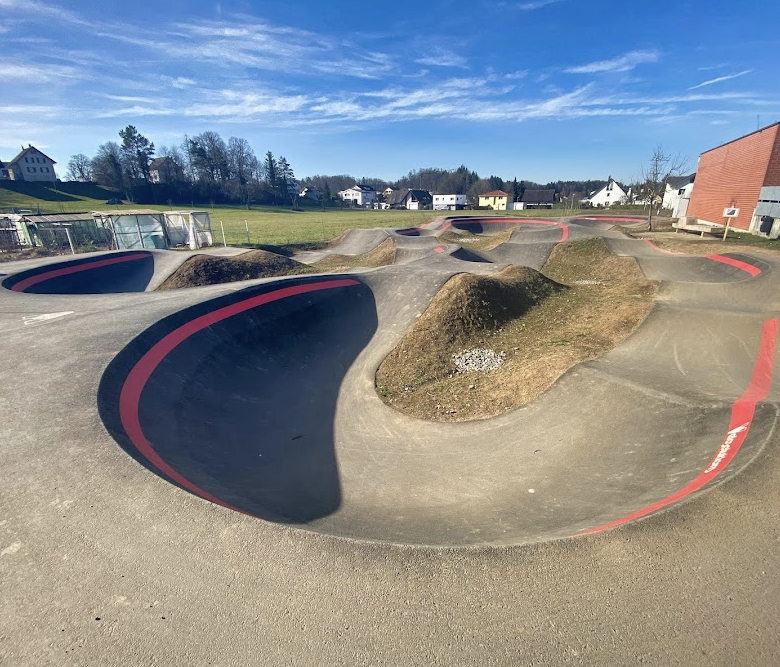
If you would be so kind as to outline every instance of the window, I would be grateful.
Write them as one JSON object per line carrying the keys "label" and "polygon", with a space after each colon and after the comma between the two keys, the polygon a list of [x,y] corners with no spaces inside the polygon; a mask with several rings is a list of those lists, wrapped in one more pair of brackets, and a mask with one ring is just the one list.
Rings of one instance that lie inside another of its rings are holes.
{"label": "window", "polygon": [[30,162],[30,158],[26,157],[25,158],[25,162],[28,163]]}
{"label": "window", "polygon": [[43,163],[44,161],[44,159],[42,158],[36,158],[36,161],[39,163]]}
{"label": "window", "polygon": [[35,173],[36,172],[36,168],[34,167],[27,167],[27,172],[31,173]]}
{"label": "window", "polygon": [[49,172],[49,168],[47,167],[41,167],[41,172],[43,173],[47,173]]}

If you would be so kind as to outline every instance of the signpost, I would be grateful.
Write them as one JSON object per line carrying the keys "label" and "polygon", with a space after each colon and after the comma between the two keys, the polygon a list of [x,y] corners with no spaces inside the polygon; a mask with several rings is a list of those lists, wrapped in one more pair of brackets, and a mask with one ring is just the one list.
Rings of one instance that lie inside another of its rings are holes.
{"label": "signpost", "polygon": [[723,216],[727,221],[722,241],[725,242],[730,226],[731,220],[739,215],[740,208],[728,207],[723,210]]}

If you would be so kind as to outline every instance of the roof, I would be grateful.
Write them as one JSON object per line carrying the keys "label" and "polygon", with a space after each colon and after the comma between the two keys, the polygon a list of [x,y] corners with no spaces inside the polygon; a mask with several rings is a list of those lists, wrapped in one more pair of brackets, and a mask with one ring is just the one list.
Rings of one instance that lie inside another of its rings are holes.
{"label": "roof", "polygon": [[671,177],[667,178],[666,183],[673,189],[680,189],[693,181],[695,176],[695,173],[687,176]]}
{"label": "roof", "polygon": [[495,190],[480,194],[479,197],[489,197],[493,196],[498,197],[508,197],[509,195],[508,193],[501,190]]}
{"label": "roof", "polygon": [[61,223],[81,221],[92,221],[93,217],[92,213],[69,213],[67,214],[25,214],[22,216],[25,221],[38,224],[43,223]]}
{"label": "roof", "polygon": [[210,214],[206,211],[202,210],[189,209],[191,210],[168,210],[161,213],[168,214],[181,214],[185,215],[194,214]]}
{"label": "roof", "polygon": [[163,212],[149,209],[128,209],[126,210],[100,211],[94,211],[92,216],[115,217],[130,215],[163,215]]}
{"label": "roof", "polygon": [[8,164],[12,164],[18,161],[22,158],[29,152],[32,150],[35,150],[48,159],[54,164],[57,162],[51,158],[38,149],[31,145],[28,145],[28,148],[23,149],[15,158],[8,162]]}
{"label": "roof", "polygon": [[164,163],[167,161],[170,161],[178,167],[179,165],[169,156],[165,156],[163,157],[159,157],[154,159],[150,162],[149,169],[156,169],[160,167]]}
{"label": "roof", "polygon": [[744,135],[730,141],[726,142],[706,151],[701,152],[702,155],[706,153],[717,149],[745,138],[754,134],[756,134],[777,126],[780,125],[780,122],[777,122]]}
{"label": "roof", "polygon": [[415,200],[425,202],[432,202],[432,196],[429,191],[418,189],[405,189],[398,191],[394,191],[391,196],[390,200],[388,203],[392,205],[398,205],[402,204],[410,197]]}
{"label": "roof", "polygon": [[527,189],[523,194],[522,201],[526,203],[554,203],[555,193],[555,189],[529,190]]}
{"label": "roof", "polygon": [[426,190],[416,189],[408,189],[407,194],[417,201],[432,201],[432,196],[430,192]]}

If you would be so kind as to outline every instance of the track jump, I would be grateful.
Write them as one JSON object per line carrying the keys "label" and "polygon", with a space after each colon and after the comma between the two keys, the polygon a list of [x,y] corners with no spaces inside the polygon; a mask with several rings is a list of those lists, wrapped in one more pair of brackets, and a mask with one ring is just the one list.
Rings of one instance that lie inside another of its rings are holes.
{"label": "track jump", "polygon": [[[778,337],[776,261],[746,253],[694,257],[663,252],[645,240],[629,238],[613,226],[639,224],[632,219],[582,218],[563,221],[468,217],[437,220],[420,228],[354,230],[329,250],[304,253],[298,259],[311,264],[331,254],[360,255],[391,238],[396,250],[394,265],[333,275],[317,274],[164,292],[153,291],[184,258],[165,251],[99,253],[69,261],[37,261],[3,278],[4,306],[32,304],[44,311],[102,310],[117,323],[107,326],[106,341],[117,354],[91,380],[103,425],[120,446],[149,471],[210,502],[262,519],[358,540],[434,546],[509,545],[575,537],[607,529],[658,512],[741,472],[764,446],[776,425],[778,393],[771,383]],[[459,423],[433,423],[402,414],[380,401],[373,384],[377,368],[449,278],[463,272],[491,275],[511,264],[541,269],[558,243],[599,236],[615,254],[635,258],[646,278],[661,281],[661,292],[651,314],[634,334],[603,357],[575,366],[538,399],[524,407],[490,419]],[[492,250],[470,249],[456,234],[508,235]],[[67,318],[59,340],[67,340]]]}

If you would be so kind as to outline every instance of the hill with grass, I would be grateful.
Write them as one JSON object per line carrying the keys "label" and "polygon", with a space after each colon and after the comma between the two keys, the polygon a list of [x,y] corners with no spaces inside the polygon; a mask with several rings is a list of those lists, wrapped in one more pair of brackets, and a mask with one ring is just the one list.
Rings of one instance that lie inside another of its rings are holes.
{"label": "hill with grass", "polygon": [[2,181],[0,185],[0,211],[18,208],[49,213],[62,213],[87,211],[104,208],[108,200],[121,196],[115,191],[93,183],[72,182],[40,183],[17,181]]}

